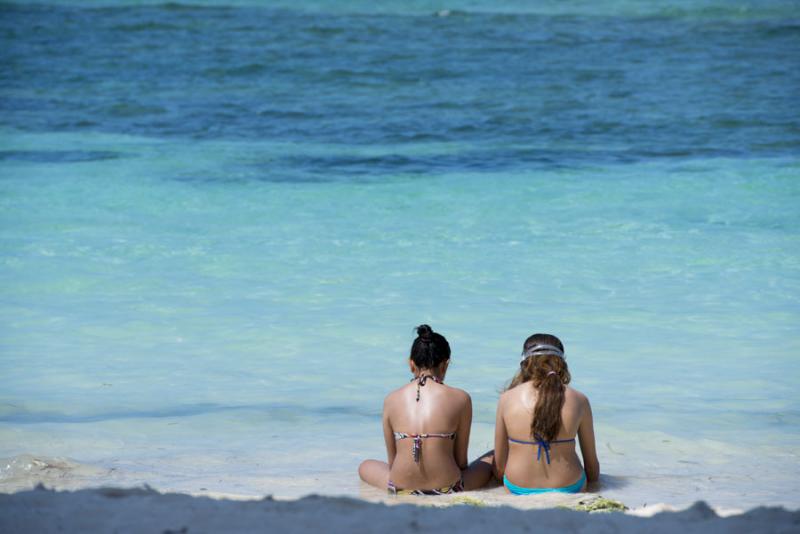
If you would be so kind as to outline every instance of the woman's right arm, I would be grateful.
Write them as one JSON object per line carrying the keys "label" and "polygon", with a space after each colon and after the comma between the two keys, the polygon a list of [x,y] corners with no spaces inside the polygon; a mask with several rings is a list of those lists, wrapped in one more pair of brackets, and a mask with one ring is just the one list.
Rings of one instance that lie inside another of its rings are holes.
{"label": "woman's right arm", "polygon": [[382,419],[384,436],[387,453],[387,462],[391,470],[396,454],[396,443],[389,418],[389,405],[390,403],[388,395],[384,402]]}
{"label": "woman's right arm", "polygon": [[501,395],[498,403],[496,415],[495,434],[494,463],[494,471],[495,477],[499,480],[503,479],[508,453],[508,436],[503,417],[504,395]]}
{"label": "woman's right arm", "polygon": [[585,404],[581,420],[578,431],[579,442],[584,463],[584,466],[588,483],[595,482],[599,479],[600,469],[596,449],[595,437],[593,427],[593,418],[590,404],[588,398],[585,398]]}

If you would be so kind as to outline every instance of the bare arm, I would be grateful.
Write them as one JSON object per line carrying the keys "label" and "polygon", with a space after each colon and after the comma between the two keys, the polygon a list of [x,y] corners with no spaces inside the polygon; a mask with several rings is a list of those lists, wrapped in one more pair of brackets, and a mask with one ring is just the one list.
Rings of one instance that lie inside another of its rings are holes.
{"label": "bare arm", "polygon": [[457,465],[462,470],[466,469],[468,465],[468,446],[470,434],[472,417],[472,404],[470,396],[466,393],[466,401],[460,417],[457,432],[454,452]]}
{"label": "bare arm", "polygon": [[498,480],[502,480],[508,455],[508,436],[503,417],[503,411],[504,397],[502,394],[498,401],[495,430],[494,469],[495,476]]}
{"label": "bare arm", "polygon": [[387,460],[390,470],[392,466],[397,453],[396,444],[388,414],[388,407],[389,401],[388,396],[384,402],[383,415],[382,417],[383,429],[387,453]]}
{"label": "bare arm", "polygon": [[596,482],[599,478],[600,469],[599,462],[596,451],[596,447],[591,407],[587,397],[578,431],[579,442],[584,463],[584,466],[588,482]]}

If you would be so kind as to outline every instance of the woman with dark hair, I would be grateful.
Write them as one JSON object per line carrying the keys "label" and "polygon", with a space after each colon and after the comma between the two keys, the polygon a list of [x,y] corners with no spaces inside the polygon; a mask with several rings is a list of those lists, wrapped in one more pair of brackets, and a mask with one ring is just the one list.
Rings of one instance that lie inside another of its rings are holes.
{"label": "woman with dark hair", "polygon": [[412,345],[408,366],[413,376],[410,383],[390,393],[383,402],[383,428],[388,461],[366,460],[358,467],[361,480],[379,488],[387,488],[390,494],[447,494],[480,487],[491,477],[488,463],[479,461],[468,469],[467,460],[468,446],[472,416],[471,397],[464,391],[444,384],[445,375],[450,362],[450,347],[446,339],[426,325],[417,327],[417,336]]}
{"label": "woman with dark hair", "polygon": [[[592,413],[588,398],[568,385],[571,379],[565,358],[563,345],[557,337],[546,334],[535,334],[525,341],[519,370],[498,402],[495,433],[495,474],[512,494],[532,494],[550,492],[576,493],[585,490],[587,482],[595,482],[599,476],[599,464],[596,453]],[[580,443],[584,467],[575,450],[576,436]]]}

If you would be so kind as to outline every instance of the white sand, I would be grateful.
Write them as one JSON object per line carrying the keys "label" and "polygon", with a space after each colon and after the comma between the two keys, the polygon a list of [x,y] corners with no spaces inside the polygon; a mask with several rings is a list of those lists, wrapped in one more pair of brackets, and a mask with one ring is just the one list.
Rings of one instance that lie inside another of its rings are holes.
{"label": "white sand", "polygon": [[[595,502],[602,497],[596,494],[551,494],[523,497],[509,495],[500,487],[448,496],[422,497],[390,497],[385,492],[361,484],[359,498],[311,496],[300,499],[260,497],[266,493],[219,493],[211,483],[196,490],[161,488],[160,492],[147,486],[138,489],[96,488],[104,483],[131,487],[130,481],[112,470],[82,464],[66,458],[20,455],[3,462],[0,479],[0,533],[55,532],[244,532],[259,530],[293,531],[320,530],[327,532],[410,532],[424,529],[457,528],[459,532],[482,532],[497,525],[505,532],[525,531],[543,527],[569,532],[673,532],[677,530],[696,532],[800,532],[800,511],[791,512],[781,508],[757,508],[747,512],[735,509],[712,508],[701,502],[678,512],[668,504],[653,504],[624,512],[588,514],[559,508]],[[274,479],[261,482],[280,495],[293,494],[310,487],[298,481]],[[236,491],[236,485],[228,482],[223,486]],[[30,490],[38,482],[39,489]]]}
{"label": "white sand", "polygon": [[521,510],[504,506],[474,506],[464,505],[436,506],[372,503],[357,499],[312,496],[292,501],[267,499],[245,501],[175,494],[162,494],[150,489],[90,489],[71,492],[59,492],[41,489],[0,496],[0,532],[16,533],[83,532],[121,532],[175,533],[272,531],[279,532],[389,532],[393,533],[455,531],[461,533],[486,532],[493,529],[504,532],[526,532],[543,529],[561,532],[600,532],[609,533],[660,532],[703,533],[800,532],[800,511],[791,512],[780,508],[758,508],[742,514],[722,518],[701,501],[681,512],[662,512],[648,518],[622,513],[589,513],[558,509],[538,510]]}

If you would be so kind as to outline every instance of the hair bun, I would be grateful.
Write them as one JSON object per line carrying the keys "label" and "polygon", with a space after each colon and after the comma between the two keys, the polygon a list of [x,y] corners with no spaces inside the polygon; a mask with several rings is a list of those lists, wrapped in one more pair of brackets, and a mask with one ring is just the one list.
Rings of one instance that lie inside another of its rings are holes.
{"label": "hair bun", "polygon": [[416,364],[419,369],[426,369],[431,370],[450,358],[451,352],[450,347],[446,339],[440,333],[434,332],[432,328],[426,324],[422,324],[415,328],[417,336],[413,342],[411,348],[410,359]]}
{"label": "hair bun", "polygon": [[424,324],[417,327],[416,331],[421,341],[426,342],[430,342],[433,334],[434,333],[430,326],[426,324]]}

